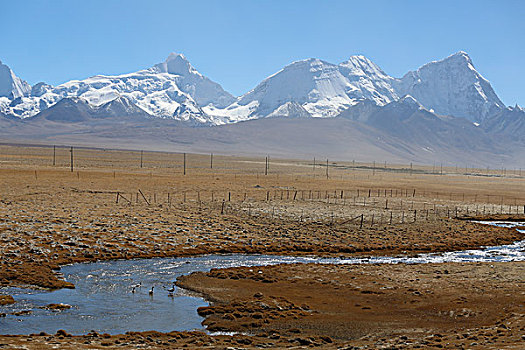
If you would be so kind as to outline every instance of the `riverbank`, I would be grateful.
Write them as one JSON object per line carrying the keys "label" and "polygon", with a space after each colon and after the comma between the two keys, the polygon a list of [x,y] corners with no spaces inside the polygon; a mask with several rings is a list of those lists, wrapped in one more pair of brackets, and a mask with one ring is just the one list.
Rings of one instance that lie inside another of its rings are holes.
{"label": "riverbank", "polygon": [[[209,330],[225,333],[211,336],[202,332],[131,332],[121,335],[100,334],[93,332],[83,336],[72,336],[62,331],[52,335],[46,334],[23,336],[0,336],[0,343],[6,348],[40,349],[53,346],[67,349],[136,348],[158,349],[199,348],[241,348],[245,349],[318,347],[325,349],[417,349],[421,348],[440,349],[519,349],[522,344],[525,327],[524,300],[525,262],[507,262],[503,263],[477,263],[349,265],[309,264],[292,264],[258,267],[244,267],[214,270],[180,277],[177,284],[201,294],[213,302],[211,306],[198,309]],[[239,332],[233,336],[228,332]]]}

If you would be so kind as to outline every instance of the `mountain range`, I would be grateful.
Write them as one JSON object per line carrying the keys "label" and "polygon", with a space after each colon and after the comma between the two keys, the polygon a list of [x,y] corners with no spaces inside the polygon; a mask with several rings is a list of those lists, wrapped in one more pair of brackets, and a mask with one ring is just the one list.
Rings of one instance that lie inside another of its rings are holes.
{"label": "mountain range", "polygon": [[[455,155],[464,154],[467,160],[474,156],[484,157],[478,161],[493,164],[522,162],[525,157],[525,110],[518,106],[508,107],[503,104],[488,81],[475,68],[467,52],[459,52],[441,60],[431,62],[398,78],[390,76],[374,63],[362,55],[353,56],[338,65],[314,58],[294,62],[265,79],[252,90],[239,97],[234,97],[219,85],[197,71],[182,54],[170,54],[165,61],[138,72],[112,76],[97,75],[83,80],[75,80],[56,86],[41,83],[31,86],[15,75],[9,67],[0,62],[0,115],[2,126],[1,138],[11,140],[15,134],[30,140],[42,138],[38,131],[48,130],[46,138],[52,137],[53,133],[64,135],[72,130],[77,134],[93,135],[106,131],[110,128],[137,125],[143,131],[147,128],[172,130],[172,135],[178,134],[178,129],[192,128],[198,126],[224,126],[217,130],[249,130],[256,133],[257,127],[236,125],[247,121],[268,129],[279,123],[288,127],[300,125],[322,125],[318,122],[306,123],[305,119],[314,119],[335,127],[337,123],[366,132],[368,136],[377,132],[376,138],[389,139],[389,153],[400,151],[400,160],[444,160],[453,163]],[[198,139],[201,135],[216,135],[217,131],[191,131]],[[299,140],[288,147],[304,148],[306,140]],[[362,135],[371,148],[373,140]],[[268,146],[261,142],[254,150]],[[291,119],[286,124],[280,119]],[[146,134],[155,137],[149,130]]]}

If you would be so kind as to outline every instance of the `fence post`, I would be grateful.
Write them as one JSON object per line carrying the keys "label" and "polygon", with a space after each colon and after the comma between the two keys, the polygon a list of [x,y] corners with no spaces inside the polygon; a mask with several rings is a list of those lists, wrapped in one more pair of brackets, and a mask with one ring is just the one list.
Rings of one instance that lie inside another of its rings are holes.
{"label": "fence post", "polygon": [[70,171],[73,172],[73,147],[71,147],[70,150]]}

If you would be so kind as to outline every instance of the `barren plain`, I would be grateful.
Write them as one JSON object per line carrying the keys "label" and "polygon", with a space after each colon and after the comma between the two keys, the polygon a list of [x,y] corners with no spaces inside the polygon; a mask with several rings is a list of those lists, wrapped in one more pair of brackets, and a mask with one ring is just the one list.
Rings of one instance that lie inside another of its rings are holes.
{"label": "barren plain", "polygon": [[[524,238],[517,230],[476,224],[467,219],[499,219],[524,220],[525,188],[521,170],[499,170],[372,163],[270,159],[261,158],[78,148],[73,149],[73,168],[71,148],[4,145],[0,147],[0,282],[1,286],[29,286],[33,288],[74,288],[55,273],[61,265],[99,260],[243,253],[331,256],[412,255],[421,253],[460,250],[511,243]],[[524,263],[479,263],[404,265],[331,265],[299,264],[217,270],[185,276],[178,280],[179,286],[202,294],[212,305],[199,311],[209,331],[239,332],[235,335],[210,335],[203,332],[132,332],[121,335],[91,333],[76,337],[61,331],[54,335],[0,336],[0,345],[4,348],[246,348],[320,347],[327,348],[522,348],[525,341]],[[0,303],[13,302],[8,296],[1,296]]]}

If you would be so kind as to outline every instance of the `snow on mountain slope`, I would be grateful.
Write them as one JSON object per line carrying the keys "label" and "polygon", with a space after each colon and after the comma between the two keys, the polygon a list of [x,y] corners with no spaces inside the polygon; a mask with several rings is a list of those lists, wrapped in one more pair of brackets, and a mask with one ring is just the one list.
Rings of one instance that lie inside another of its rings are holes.
{"label": "snow on mountain slope", "polygon": [[347,92],[349,96],[355,99],[365,98],[373,101],[379,105],[384,105],[398,99],[398,95],[391,85],[394,79],[385,73],[374,63],[367,58],[361,55],[350,56],[348,61],[344,62],[339,65],[341,73],[349,79],[354,90]]}
{"label": "snow on mountain slope", "polygon": [[[335,117],[347,110],[346,117],[358,121],[364,121],[375,106],[384,106],[407,95],[413,96],[424,107],[439,114],[465,118],[478,123],[500,112],[504,107],[487,80],[476,71],[469,56],[462,51],[441,60],[429,63],[399,79],[389,76],[365,56],[352,56],[346,61],[337,65],[313,58],[294,62],[264,80],[252,90],[237,98],[224,91],[221,86],[199,73],[182,54],[170,54],[167,60],[150,68],[133,73],[111,76],[98,75],[84,80],[74,80],[55,87],[42,83],[37,84],[32,88],[15,76],[7,66],[0,66],[0,87],[4,89],[4,95],[0,94],[0,114],[10,117],[26,118],[34,116],[67,97],[81,97],[95,108],[118,98],[123,98],[153,117],[184,121],[194,125],[220,125],[266,117]],[[359,110],[350,107],[359,103],[363,115],[358,116]],[[370,101],[366,105],[361,101]]]}
{"label": "snow on mountain slope", "polygon": [[160,73],[166,73],[177,76],[176,80],[179,88],[193,98],[197,105],[202,107],[211,104],[219,108],[223,108],[229,105],[235,101],[234,97],[223,89],[219,84],[212,81],[194,69],[184,55],[171,53],[165,62],[155,65],[151,70]]}
{"label": "snow on mountain slope", "polygon": [[396,99],[397,96],[390,84],[393,79],[384,73],[379,67],[363,56],[352,56],[349,60],[339,65],[335,65],[318,59],[313,58],[294,62],[266,79],[251,91],[242,96],[226,110],[219,110],[211,108],[205,109],[207,113],[229,119],[244,120],[268,116],[279,107],[289,102],[302,106],[312,117],[333,117],[359,100],[365,98],[373,100],[377,104],[382,105]]}
{"label": "snow on mountain slope", "polygon": [[268,118],[278,117],[291,118],[307,118],[312,116],[303,106],[296,102],[288,102],[276,108],[273,112],[266,116]]}
{"label": "snow on mountain slope", "polygon": [[0,97],[5,97],[9,99],[15,99],[24,96],[28,95],[31,91],[31,86],[26,82],[17,77],[11,69],[0,61]]}
{"label": "snow on mountain slope", "polygon": [[216,98],[218,106],[223,106],[233,102],[234,98],[217,84],[197,72],[182,55],[171,54],[166,61],[151,68],[133,73],[114,76],[106,76],[98,75],[81,81],[77,80],[70,81],[56,87],[43,84],[35,86],[32,96],[21,97],[0,105],[0,111],[4,114],[24,118],[31,117],[52,106],[62,99],[68,97],[81,97],[93,106],[100,106],[118,98],[123,97],[139,107],[148,114],[162,118],[170,118],[197,123],[216,124],[215,119],[205,114],[196,100],[203,104],[212,103]]}
{"label": "snow on mountain slope", "polygon": [[433,109],[437,114],[450,115],[466,118],[474,122],[480,122],[504,107],[504,105],[495,93],[489,82],[476,71],[468,54],[464,52],[459,52],[442,60],[429,63],[412,72],[407,73],[404,77],[395,81],[393,85],[400,96],[408,94],[413,96],[428,109]]}
{"label": "snow on mountain slope", "polygon": [[246,105],[254,101],[259,102],[259,107],[255,113],[259,116],[265,116],[287,102],[294,102],[301,105],[314,116],[331,116],[338,110],[350,105],[353,101],[346,95],[347,83],[345,78],[339,71],[337,66],[317,59],[308,59],[292,63],[260,83],[257,87],[240,98],[238,102],[239,105]]}
{"label": "snow on mountain slope", "polygon": [[364,56],[353,56],[347,61],[337,65],[316,59],[310,59],[294,62],[266,79],[251,91],[241,97],[228,108],[220,110],[212,108],[204,109],[207,113],[232,122],[268,116],[280,106],[288,102],[293,102],[299,104],[314,117],[332,117],[338,115],[344,110],[364,99],[369,100],[380,106],[399,100],[402,96],[411,95],[426,108],[442,115],[451,115],[468,119],[478,123],[505,107],[487,80],[476,71],[469,56],[464,52],[459,52],[442,60],[429,63],[399,79],[390,76],[382,71],[379,67]]}

